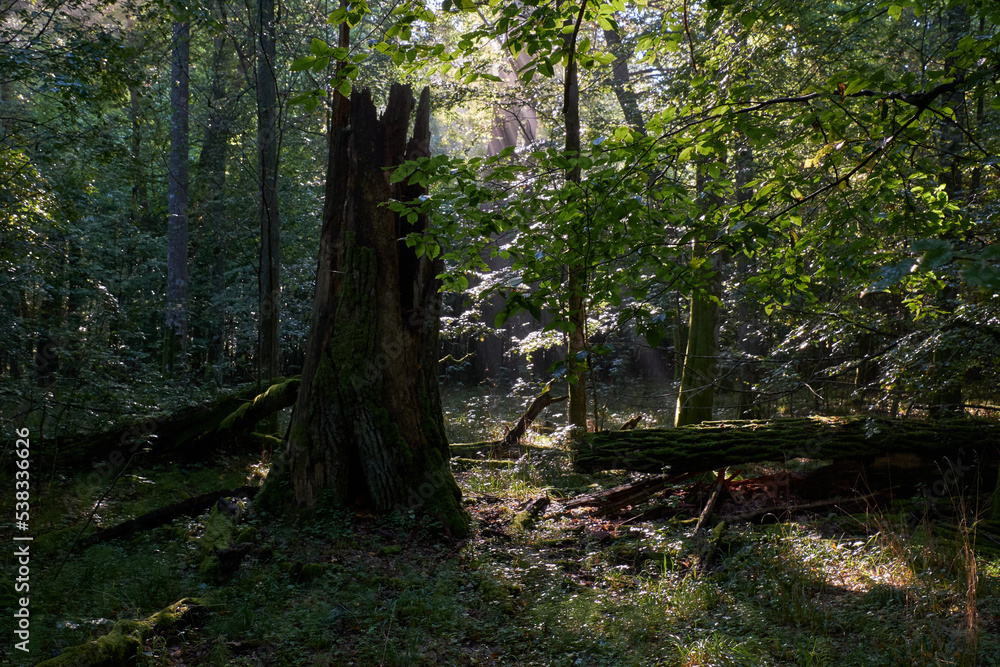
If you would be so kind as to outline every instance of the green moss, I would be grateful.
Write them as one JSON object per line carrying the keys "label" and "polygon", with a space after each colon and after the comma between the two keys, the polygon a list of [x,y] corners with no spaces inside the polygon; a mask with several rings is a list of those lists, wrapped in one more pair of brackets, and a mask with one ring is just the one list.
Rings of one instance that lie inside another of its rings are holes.
{"label": "green moss", "polygon": [[511,521],[511,531],[515,533],[524,533],[534,528],[535,521],[528,511],[516,513]]}
{"label": "green moss", "polygon": [[255,542],[258,536],[258,531],[256,527],[251,526],[247,526],[242,528],[236,537],[235,541],[237,544]]}
{"label": "green moss", "polygon": [[122,667],[135,665],[145,639],[155,633],[163,632],[185,620],[202,604],[196,598],[185,598],[143,620],[124,620],[117,622],[110,633],[93,641],[64,650],[60,655],[38,664],[45,667],[75,667],[82,664],[92,667]]}

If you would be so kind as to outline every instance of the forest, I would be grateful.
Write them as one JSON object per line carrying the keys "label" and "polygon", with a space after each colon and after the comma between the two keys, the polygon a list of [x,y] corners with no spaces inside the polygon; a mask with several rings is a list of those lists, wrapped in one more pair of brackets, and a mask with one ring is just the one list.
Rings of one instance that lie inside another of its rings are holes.
{"label": "forest", "polygon": [[990,0],[322,0],[0,0],[0,506],[5,516],[3,607],[11,620],[3,651],[13,665],[1000,665],[1000,241],[1000,5]]}

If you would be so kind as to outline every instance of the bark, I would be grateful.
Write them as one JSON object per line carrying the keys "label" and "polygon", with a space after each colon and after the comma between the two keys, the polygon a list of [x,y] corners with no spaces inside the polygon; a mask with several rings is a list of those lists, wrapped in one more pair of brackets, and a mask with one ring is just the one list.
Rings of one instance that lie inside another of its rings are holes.
{"label": "bark", "polygon": [[[585,331],[587,315],[586,302],[586,287],[583,246],[586,242],[581,231],[569,244],[576,247],[577,256],[570,256],[567,285],[569,336],[567,356],[567,370],[569,389],[568,424],[573,429],[573,438],[587,431],[586,378],[586,346]],[[566,35],[566,51],[568,55],[568,63],[565,71],[564,92],[565,155],[571,159],[579,158],[581,149],[578,69],[575,50],[580,23],[579,18],[573,31]],[[578,163],[565,174],[567,182],[577,184],[581,182],[581,170]],[[580,8],[581,19],[587,3],[583,2]]]}
{"label": "bark", "polygon": [[756,462],[781,462],[797,458],[832,460],[872,460],[877,464],[892,467],[918,466],[925,460],[948,456],[957,461],[962,449],[967,450],[963,460],[969,465],[972,450],[992,456],[1000,443],[1000,422],[974,419],[932,420],[902,420],[816,417],[767,420],[737,420],[726,422],[712,422],[672,429],[658,429],[589,433],[575,451],[575,468],[582,473],[610,469],[621,469],[658,474],[666,467],[673,473],[704,471]]}
{"label": "bark", "polygon": [[279,309],[280,287],[279,208],[277,196],[278,162],[278,121],[275,32],[275,11],[274,0],[258,0],[258,27],[259,49],[257,65],[258,144],[259,152],[260,196],[259,321],[259,378],[264,385],[279,374]]}
{"label": "bark", "polygon": [[410,87],[394,84],[384,113],[379,118],[368,90],[353,92],[349,103],[335,92],[325,211],[313,314],[300,388],[283,465],[273,466],[259,500],[268,504],[314,506],[322,495],[337,506],[366,507],[379,511],[413,508],[435,518],[454,536],[468,534],[468,517],[460,505],[461,493],[451,473],[438,386],[439,284],[440,263],[425,255],[420,257],[401,240],[409,233],[426,230],[427,221],[421,216],[413,223],[396,215],[384,204],[390,200],[409,201],[423,194],[423,187],[390,182],[391,169],[404,160],[429,155],[430,89],[422,91],[411,140],[406,140],[414,100]]}
{"label": "bark", "polygon": [[[221,297],[225,288],[224,277],[226,266],[225,240],[223,232],[226,216],[225,202],[227,182],[228,145],[232,133],[229,126],[229,78],[233,69],[231,44],[225,34],[220,34],[214,38],[213,51],[212,84],[210,89],[208,121],[198,163],[195,195],[199,209],[197,217],[203,242],[209,253],[209,276],[211,291],[215,298]],[[217,365],[222,361],[225,332],[224,311],[213,299],[209,312],[210,330],[203,336],[208,339],[208,363],[216,367],[216,381],[221,384],[223,377]],[[220,7],[220,14],[225,18],[224,8]]]}
{"label": "bark", "polygon": [[604,29],[605,41],[611,51],[615,56],[615,60],[612,65],[612,88],[617,99],[626,121],[630,126],[644,136],[646,135],[646,129],[636,95],[631,85],[631,75],[628,65],[630,55],[623,46],[619,33],[612,29]]}
{"label": "bark", "polygon": [[177,354],[186,347],[188,320],[187,305],[188,279],[188,116],[189,26],[187,18],[183,17],[176,20],[173,27],[173,47],[170,102],[172,111],[171,120],[171,145],[169,161],[168,196],[168,232],[166,333],[164,348],[164,367],[169,373],[174,369]]}

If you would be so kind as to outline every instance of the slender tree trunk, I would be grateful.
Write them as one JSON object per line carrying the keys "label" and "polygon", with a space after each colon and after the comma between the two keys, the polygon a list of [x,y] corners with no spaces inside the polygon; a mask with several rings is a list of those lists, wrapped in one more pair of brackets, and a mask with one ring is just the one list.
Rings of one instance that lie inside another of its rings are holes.
{"label": "slender tree trunk", "polygon": [[[691,300],[689,327],[686,349],[675,415],[674,426],[681,426],[711,420],[714,403],[714,385],[716,381],[718,324],[718,306],[713,297],[718,298],[721,291],[718,270],[713,266],[705,292],[693,292]],[[695,247],[694,259],[706,259],[705,247],[700,244]]]}
{"label": "slender tree trunk", "polygon": [[279,375],[279,325],[280,285],[279,212],[277,196],[278,162],[278,121],[274,0],[258,0],[259,51],[257,61],[257,90],[260,191],[259,330],[259,377],[262,385]]}
{"label": "slender tree trunk", "polygon": [[[383,205],[391,199],[406,201],[423,195],[423,187],[390,183],[388,168],[429,153],[429,88],[422,91],[411,140],[406,140],[414,99],[408,86],[392,85],[386,110],[379,118],[368,90],[353,93],[349,103],[336,91],[331,125],[329,168],[314,309],[301,382],[283,466],[273,466],[262,494],[264,503],[291,502],[310,507],[325,497],[338,506],[371,508],[376,510],[413,509],[435,518],[454,536],[467,534],[470,523],[460,504],[461,492],[452,476],[438,387],[439,261],[415,254],[401,239],[411,231],[421,232],[428,223],[422,216],[412,225]],[[347,44],[346,28],[341,35],[341,45]]]}
{"label": "slender tree trunk", "polygon": [[169,373],[175,369],[178,353],[186,348],[188,321],[187,303],[188,281],[188,115],[189,23],[187,17],[178,17],[173,26],[173,51],[171,81],[171,147],[169,161],[168,192],[168,233],[166,334],[164,346],[164,369]]}
{"label": "slender tree trunk", "polygon": [[627,123],[645,137],[646,129],[635,91],[631,88],[631,75],[628,64],[630,55],[623,46],[618,32],[607,28],[604,32],[605,41],[616,58],[612,65],[612,88]]}
{"label": "slender tree trunk", "polygon": [[[577,435],[587,430],[586,361],[586,343],[585,336],[587,315],[586,302],[586,280],[584,260],[584,247],[586,240],[581,232],[575,236],[571,245],[567,284],[568,314],[570,329],[567,356],[567,369],[569,388],[568,424]],[[572,33],[567,33],[565,47],[568,54],[564,83],[565,154],[570,160],[579,158],[581,150],[578,70],[575,50],[577,33],[580,25],[579,19]],[[578,185],[581,181],[581,170],[578,163],[565,174],[567,182]],[[585,1],[580,8],[580,18],[586,6]]]}
{"label": "slender tree trunk", "polygon": [[226,217],[225,201],[227,180],[228,144],[231,133],[227,111],[229,95],[227,83],[232,71],[231,45],[225,34],[214,38],[212,77],[209,99],[208,121],[197,167],[197,194],[201,239],[210,256],[208,261],[209,279],[213,298],[209,306],[210,329],[205,333],[208,340],[208,363],[215,368],[216,381],[221,383],[223,379],[219,365],[222,359],[225,324],[223,310],[216,301],[224,292],[225,253],[224,224]]}
{"label": "slender tree trunk", "polygon": [[[969,114],[964,94],[952,91],[940,100],[955,111],[955,122],[944,125],[940,135],[941,170],[938,177],[952,201],[963,201],[967,196],[963,174],[963,144],[966,139],[962,129],[968,126]],[[929,402],[929,415],[935,418],[961,416],[964,412],[962,382],[951,368],[955,358],[960,356],[959,351],[945,343],[944,347],[934,350],[931,369],[934,376],[935,389],[931,394]],[[956,47],[963,35],[968,34],[970,27],[970,18],[964,6],[955,5],[945,10],[944,18],[947,37],[944,47],[946,51]],[[953,312],[958,306],[957,291],[949,286],[940,292],[938,299],[941,309],[946,312]],[[945,57],[945,65],[948,70],[954,67],[954,59]]]}
{"label": "slender tree trunk", "polygon": [[[693,243],[692,262],[692,273],[706,281],[705,289],[692,292],[688,330],[687,343],[675,415],[675,427],[711,420],[714,403],[714,386],[717,380],[717,365],[719,310],[718,304],[721,294],[721,256],[717,253],[709,254],[707,244],[697,241]],[[706,211],[713,205],[720,203],[716,197],[706,192],[706,178],[702,166],[697,166],[697,191]]]}

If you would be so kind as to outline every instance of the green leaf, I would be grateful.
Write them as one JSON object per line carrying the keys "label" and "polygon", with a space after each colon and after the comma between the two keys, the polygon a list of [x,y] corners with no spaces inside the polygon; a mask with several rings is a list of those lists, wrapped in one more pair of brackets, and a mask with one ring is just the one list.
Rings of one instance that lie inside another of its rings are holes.
{"label": "green leaf", "polygon": [[316,56],[304,56],[297,59],[291,64],[290,69],[293,71],[301,71],[310,69],[316,61]]}
{"label": "green leaf", "polygon": [[895,4],[891,4],[888,9],[888,13],[890,17],[896,20],[899,20],[901,15],[902,9],[900,5]]}
{"label": "green leaf", "polygon": [[966,265],[961,272],[962,277],[968,284],[982,287],[993,292],[1000,292],[1000,270],[983,262],[973,262]]}
{"label": "green leaf", "polygon": [[313,38],[310,45],[310,53],[316,56],[323,56],[327,54],[329,50],[328,44],[324,41],[317,38]]}
{"label": "green leaf", "polygon": [[950,242],[938,239],[927,239],[925,240],[918,240],[911,244],[911,251],[919,253],[923,253],[919,261],[921,268],[930,270],[934,270],[952,261],[953,257],[953,247]]}

